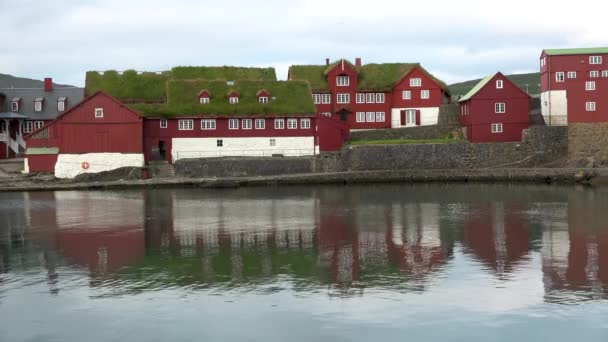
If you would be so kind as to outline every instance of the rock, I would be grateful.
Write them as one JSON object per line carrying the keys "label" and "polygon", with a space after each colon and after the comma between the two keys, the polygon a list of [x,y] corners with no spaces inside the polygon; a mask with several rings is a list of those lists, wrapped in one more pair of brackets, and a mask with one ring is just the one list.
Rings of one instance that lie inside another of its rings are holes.
{"label": "rock", "polygon": [[102,182],[106,181],[127,180],[132,180],[141,179],[141,168],[135,167],[124,167],[113,170],[96,173],[84,173],[79,175],[74,178],[74,182]]}

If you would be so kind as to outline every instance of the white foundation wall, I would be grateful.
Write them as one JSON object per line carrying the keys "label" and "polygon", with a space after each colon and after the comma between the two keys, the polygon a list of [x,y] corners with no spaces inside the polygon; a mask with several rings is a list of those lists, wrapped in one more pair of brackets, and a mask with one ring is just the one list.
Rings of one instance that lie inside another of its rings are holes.
{"label": "white foundation wall", "polygon": [[416,127],[416,125],[409,125],[407,126],[401,125],[401,110],[420,110],[420,126],[438,125],[439,107],[428,107],[426,108],[391,108],[391,128]]}
{"label": "white foundation wall", "polygon": [[[306,137],[225,137],[203,138],[173,138],[172,143],[172,156],[173,162],[180,159],[191,158],[219,157],[230,156],[270,156],[273,154],[281,154],[285,156],[305,156],[314,155],[316,150],[313,136]],[[223,146],[218,148],[217,144],[217,140],[222,140]],[[275,139],[275,145],[271,147],[270,140]]]}
{"label": "white foundation wall", "polygon": [[[138,154],[104,153],[90,153],[88,154],[59,154],[57,162],[55,166],[55,177],[60,178],[73,178],[82,173],[95,173],[112,170],[123,167],[144,167],[144,154]],[[85,162],[89,163],[89,168],[85,170],[81,165]]]}
{"label": "white foundation wall", "polygon": [[552,126],[564,126],[568,124],[567,113],[567,96],[565,90],[559,90],[557,91],[549,91],[541,93],[541,113],[547,125]]}

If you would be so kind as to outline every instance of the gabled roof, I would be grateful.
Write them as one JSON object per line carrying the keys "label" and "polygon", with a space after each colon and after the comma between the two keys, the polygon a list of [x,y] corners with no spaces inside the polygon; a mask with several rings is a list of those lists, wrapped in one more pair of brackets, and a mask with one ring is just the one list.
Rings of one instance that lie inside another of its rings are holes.
{"label": "gabled roof", "polygon": [[497,73],[486,76],[485,78],[484,78],[479,82],[466,94],[459,100],[459,102],[463,102],[468,100],[470,99],[482,89],[485,85],[489,83],[491,79],[495,77],[498,73]]}
{"label": "gabled roof", "polygon": [[608,54],[608,47],[598,47],[594,48],[581,48],[559,49],[545,49],[544,52],[548,55],[573,55],[596,54]]}
{"label": "gabled roof", "polygon": [[263,94],[271,94],[265,89],[260,89],[256,94],[257,97],[261,96]]}
{"label": "gabled roof", "polygon": [[210,92],[206,89],[204,89],[199,92],[199,96],[200,98],[203,94],[210,95]]}
{"label": "gabled roof", "polygon": [[[61,98],[67,98],[67,105],[68,107],[81,101],[84,97],[84,89],[76,87],[55,87],[50,91],[46,91],[42,88],[0,88],[0,93],[4,93],[7,99],[21,100],[18,113],[35,120],[53,120],[60,114],[64,111],[59,111],[57,105],[51,105]],[[40,112],[35,112],[35,101],[42,98],[49,105],[45,105]],[[5,101],[4,108],[0,108],[0,111],[11,111],[10,104],[11,101]]]}

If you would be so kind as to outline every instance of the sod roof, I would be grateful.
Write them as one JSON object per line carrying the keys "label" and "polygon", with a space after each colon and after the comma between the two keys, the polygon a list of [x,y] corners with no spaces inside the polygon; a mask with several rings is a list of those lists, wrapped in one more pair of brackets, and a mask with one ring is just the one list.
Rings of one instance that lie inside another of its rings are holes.
{"label": "sod roof", "polygon": [[[168,80],[167,85],[167,104],[151,104],[141,103],[129,104],[129,106],[145,116],[152,117],[197,116],[263,115],[314,115],[315,109],[312,100],[310,87],[307,82],[297,81],[251,81],[245,80],[235,81],[229,85],[225,80],[210,80]],[[264,88],[270,95],[269,103],[263,104],[258,102],[257,93]],[[233,89],[240,94],[239,104],[229,104],[228,95]],[[208,90],[210,100],[208,104],[199,104],[199,95],[202,89]]]}
{"label": "sod roof", "polygon": [[608,47],[599,47],[595,48],[582,48],[560,49],[546,49],[544,50],[547,55],[568,55],[591,54],[608,54]]}

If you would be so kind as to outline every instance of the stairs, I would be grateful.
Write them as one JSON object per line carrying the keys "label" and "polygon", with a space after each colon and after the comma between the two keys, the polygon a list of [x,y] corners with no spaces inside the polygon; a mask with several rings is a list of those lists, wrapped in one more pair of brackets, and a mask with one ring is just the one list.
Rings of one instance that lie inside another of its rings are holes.
{"label": "stairs", "polygon": [[153,178],[170,178],[175,177],[175,170],[173,165],[168,163],[169,162],[162,160],[164,161],[152,161],[148,163],[149,176]]}

